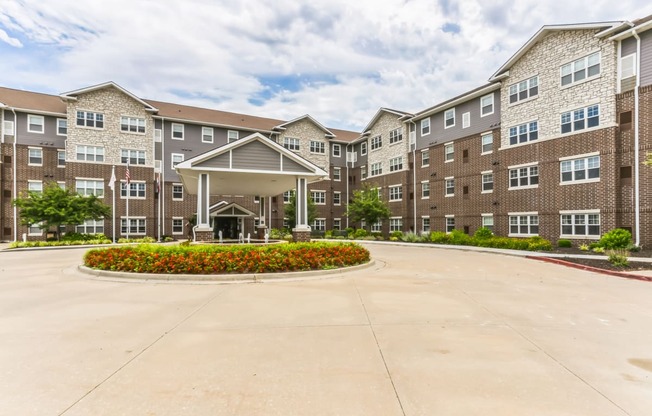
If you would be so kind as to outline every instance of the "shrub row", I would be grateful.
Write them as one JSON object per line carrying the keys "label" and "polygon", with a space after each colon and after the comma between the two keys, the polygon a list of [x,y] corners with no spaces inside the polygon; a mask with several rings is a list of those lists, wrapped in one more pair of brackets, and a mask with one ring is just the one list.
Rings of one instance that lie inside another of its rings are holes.
{"label": "shrub row", "polygon": [[37,241],[17,242],[13,242],[9,244],[9,248],[21,248],[44,247],[67,246],[94,245],[105,244],[111,244],[112,241],[108,239],[98,239],[94,240],[82,240],[60,241]]}
{"label": "shrub row", "polygon": [[89,250],[84,257],[84,264],[92,269],[144,273],[178,274],[262,273],[330,269],[366,263],[370,260],[369,251],[354,243],[340,243],[320,242],[318,243],[300,243],[278,244],[263,246],[246,245],[232,246],[208,245],[185,245],[163,246],[149,244]]}

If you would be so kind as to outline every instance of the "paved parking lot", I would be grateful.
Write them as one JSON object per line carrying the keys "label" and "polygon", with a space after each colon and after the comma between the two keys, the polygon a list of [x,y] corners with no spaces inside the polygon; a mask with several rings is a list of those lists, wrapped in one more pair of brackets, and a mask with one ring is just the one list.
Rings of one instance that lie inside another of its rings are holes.
{"label": "paved parking lot", "polygon": [[84,249],[0,252],[0,415],[414,415],[649,415],[652,404],[652,283],[617,278],[509,256],[432,248],[374,245],[368,245],[377,263],[373,267],[322,280],[288,281],[222,285],[100,281],[76,271]]}

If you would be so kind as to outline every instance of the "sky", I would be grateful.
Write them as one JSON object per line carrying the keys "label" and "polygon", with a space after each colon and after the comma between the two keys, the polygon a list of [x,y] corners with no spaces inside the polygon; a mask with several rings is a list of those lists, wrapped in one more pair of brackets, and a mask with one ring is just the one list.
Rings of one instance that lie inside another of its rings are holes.
{"label": "sky", "polygon": [[0,86],[52,94],[59,94],[112,80],[141,98],[165,101],[286,120],[309,114],[327,127],[360,131],[381,107],[414,113],[482,85],[543,25],[602,21],[631,20],[652,14],[652,3],[646,0],[614,0],[578,0],[563,2],[543,0],[311,0],[182,0],[0,0]]}

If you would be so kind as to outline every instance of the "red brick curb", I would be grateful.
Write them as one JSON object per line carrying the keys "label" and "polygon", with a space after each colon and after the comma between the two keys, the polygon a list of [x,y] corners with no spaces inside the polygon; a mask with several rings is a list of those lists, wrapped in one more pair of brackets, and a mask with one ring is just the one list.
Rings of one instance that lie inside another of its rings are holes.
{"label": "red brick curb", "polygon": [[526,256],[526,258],[550,263],[563,265],[569,267],[587,271],[590,271],[603,274],[619,277],[636,280],[652,282],[652,277],[645,276],[602,269],[590,266],[583,265],[563,260],[557,258],[534,256]]}

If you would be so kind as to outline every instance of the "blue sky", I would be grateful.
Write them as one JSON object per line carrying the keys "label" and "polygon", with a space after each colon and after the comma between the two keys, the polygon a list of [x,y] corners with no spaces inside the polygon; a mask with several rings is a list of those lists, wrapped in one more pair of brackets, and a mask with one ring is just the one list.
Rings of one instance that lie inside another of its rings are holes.
{"label": "blue sky", "polygon": [[2,86],[56,94],[112,80],[140,97],[289,120],[308,113],[328,127],[360,130],[382,106],[413,113],[481,85],[543,25],[597,21],[630,20],[652,14],[652,3],[638,0],[614,2],[605,0],[565,2],[561,8],[558,2],[534,0],[505,1],[399,0],[369,1],[332,0],[304,2],[293,0],[185,0],[181,2],[73,0],[0,0],[0,71],[3,75]]}

